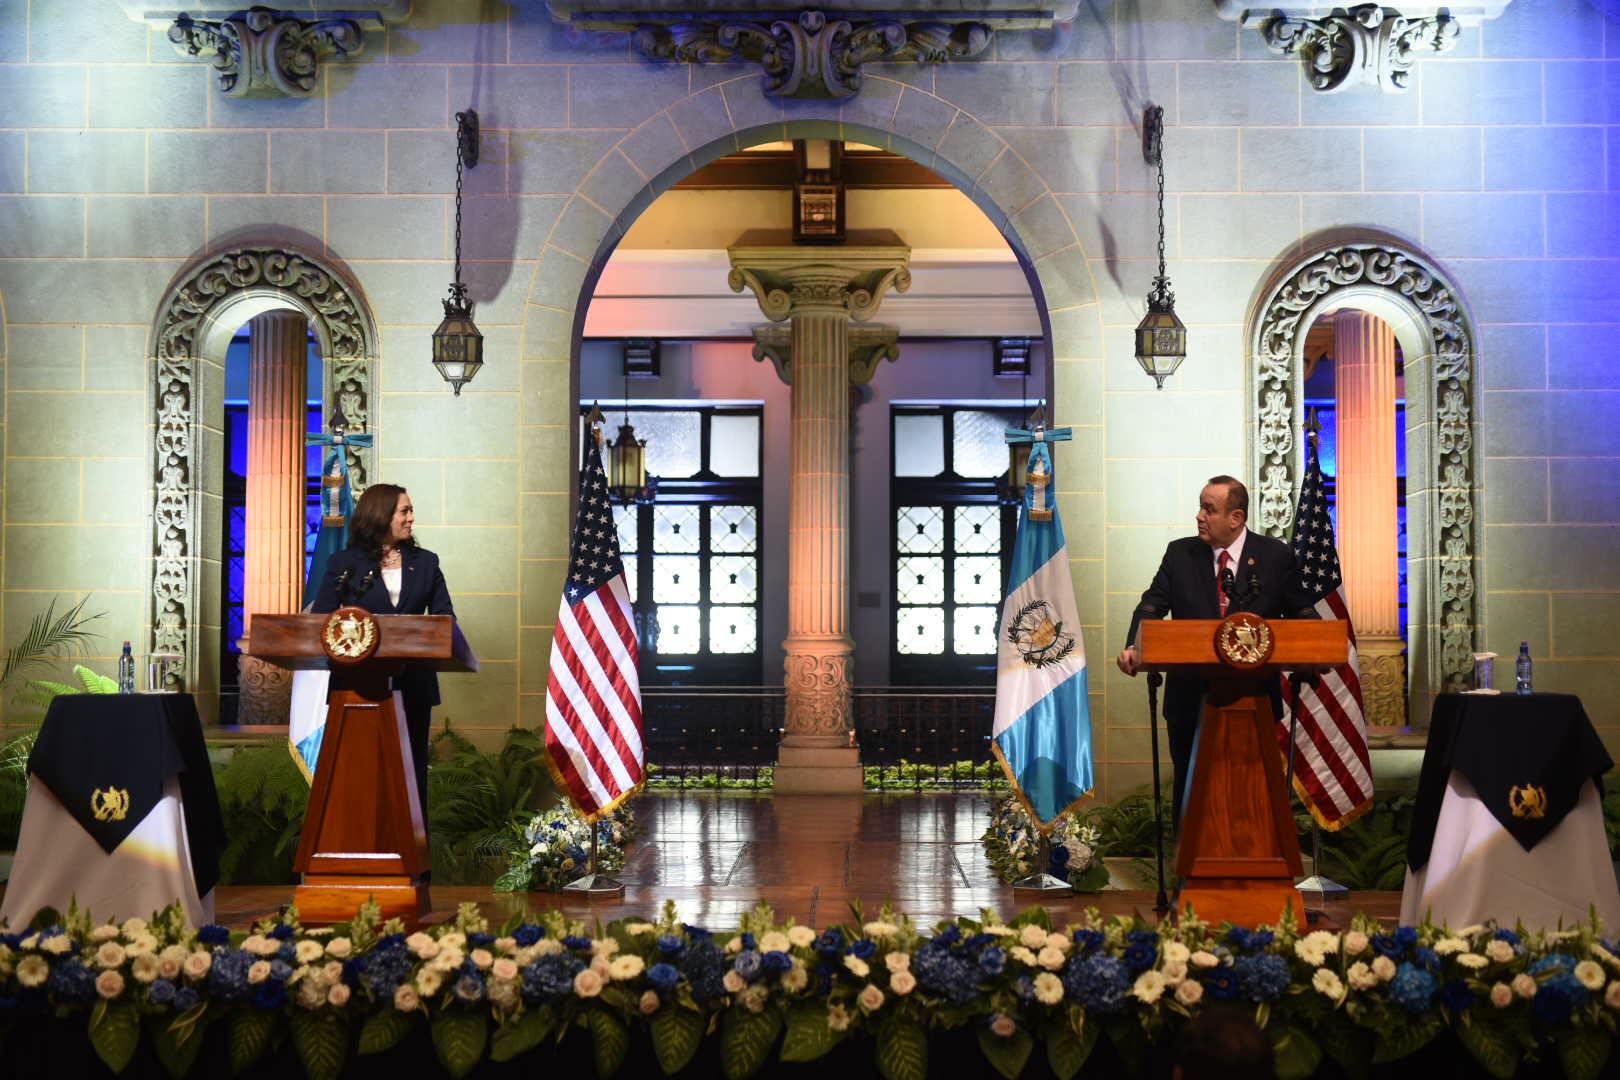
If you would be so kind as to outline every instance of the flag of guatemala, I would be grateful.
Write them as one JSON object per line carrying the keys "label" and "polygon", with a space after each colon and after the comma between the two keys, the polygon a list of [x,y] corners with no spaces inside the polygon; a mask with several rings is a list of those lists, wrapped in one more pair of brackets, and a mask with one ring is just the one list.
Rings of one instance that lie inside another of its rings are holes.
{"label": "flag of guatemala", "polygon": [[997,681],[992,746],[1010,781],[1042,831],[1092,790],[1094,777],[1085,652],[1063,533],[1050,483],[1052,468],[1049,445],[1037,432],[1031,448],[1028,483],[1020,515],[1005,604],[998,635]]}

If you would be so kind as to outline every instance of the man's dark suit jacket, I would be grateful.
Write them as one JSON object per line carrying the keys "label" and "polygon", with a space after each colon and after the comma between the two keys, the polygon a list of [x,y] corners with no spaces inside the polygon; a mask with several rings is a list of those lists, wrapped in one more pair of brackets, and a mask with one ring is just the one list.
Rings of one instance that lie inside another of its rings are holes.
{"label": "man's dark suit jacket", "polygon": [[[1127,646],[1136,645],[1139,625],[1144,618],[1217,619],[1221,617],[1213,548],[1197,536],[1179,539],[1169,544],[1157,573],[1134,611]],[[1235,566],[1232,595],[1227,614],[1246,610],[1267,618],[1311,616],[1312,609],[1290,547],[1279,540],[1249,530],[1244,543],[1241,566]],[[1204,684],[1197,676],[1172,674],[1166,677],[1164,712],[1174,769],[1173,815],[1178,825],[1193,743],[1202,708]]]}
{"label": "man's dark suit jacket", "polygon": [[[454,615],[451,599],[436,554],[420,547],[405,549],[402,553],[402,573],[399,604],[391,603],[378,561],[362,549],[351,547],[335,553],[330,559],[312,608],[314,613],[327,613],[344,604],[362,607],[376,615],[413,614]],[[431,708],[440,703],[436,672],[409,668],[395,680],[395,687],[401,691],[408,713]],[[349,574],[341,604],[336,583],[346,570]],[[358,591],[369,573],[372,579],[364,592]]]}

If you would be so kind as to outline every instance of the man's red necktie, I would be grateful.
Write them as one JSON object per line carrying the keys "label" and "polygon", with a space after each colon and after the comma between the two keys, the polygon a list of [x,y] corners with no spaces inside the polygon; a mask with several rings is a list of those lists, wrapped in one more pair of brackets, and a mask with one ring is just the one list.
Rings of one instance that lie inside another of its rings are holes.
{"label": "man's red necktie", "polygon": [[1229,597],[1227,591],[1225,574],[1230,560],[1229,551],[1223,550],[1219,554],[1218,559],[1217,580],[1220,603],[1220,614],[1222,618],[1226,616],[1229,604]]}

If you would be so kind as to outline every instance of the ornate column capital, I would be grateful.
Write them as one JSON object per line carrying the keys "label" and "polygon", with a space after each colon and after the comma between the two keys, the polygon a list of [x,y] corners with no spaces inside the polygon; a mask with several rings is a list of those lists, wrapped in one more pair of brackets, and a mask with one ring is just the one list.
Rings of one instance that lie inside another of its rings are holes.
{"label": "ornate column capital", "polygon": [[[897,327],[882,325],[850,326],[847,332],[847,354],[850,385],[864,385],[871,380],[879,363],[884,360],[892,362],[899,358],[898,331]],[[792,384],[792,335],[790,327],[779,323],[770,323],[753,327],[754,341],[753,356],[756,361],[770,360],[784,383]]]}
{"label": "ornate column capital", "polygon": [[219,20],[196,19],[182,11],[169,27],[168,38],[181,56],[208,57],[216,71],[220,91],[231,97],[309,96],[316,90],[319,59],[356,55],[363,51],[364,37],[360,23],[351,18],[333,17],[312,21],[258,6],[240,14]]}
{"label": "ornate column capital", "polygon": [[1320,14],[1323,8],[1319,3],[1293,0],[1252,8],[1246,0],[1214,0],[1220,17],[1260,31],[1270,51],[1280,55],[1298,55],[1306,62],[1308,83],[1319,93],[1335,93],[1357,85],[1373,85],[1388,93],[1404,92],[1410,84],[1411,71],[1421,53],[1441,54],[1454,48],[1462,28],[1499,16],[1511,0],[1471,0],[1449,5],[1415,4],[1398,9],[1377,3],[1365,3]]}
{"label": "ornate column capital", "polygon": [[844,315],[859,322],[874,317],[890,287],[901,293],[910,288],[910,249],[890,230],[851,230],[847,244],[822,246],[792,245],[787,230],[749,230],[727,249],[731,265],[727,283],[734,292],[751,289],[767,319],[778,321],[813,312]]}

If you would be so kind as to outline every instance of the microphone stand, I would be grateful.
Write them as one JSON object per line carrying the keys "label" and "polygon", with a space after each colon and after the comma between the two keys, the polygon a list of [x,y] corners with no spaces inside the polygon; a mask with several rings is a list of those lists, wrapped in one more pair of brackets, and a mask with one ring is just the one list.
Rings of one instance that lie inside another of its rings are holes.
{"label": "microphone stand", "polygon": [[1165,886],[1165,860],[1163,830],[1163,808],[1160,796],[1161,771],[1159,747],[1157,735],[1158,690],[1163,681],[1163,674],[1157,671],[1150,671],[1147,676],[1148,696],[1150,715],[1150,735],[1152,770],[1152,798],[1154,810],[1157,889],[1154,910],[1161,919],[1171,911]]}

